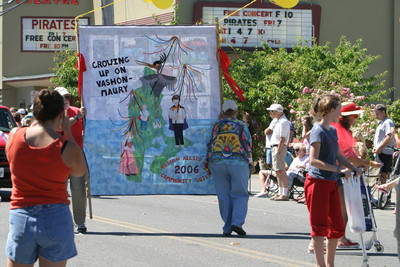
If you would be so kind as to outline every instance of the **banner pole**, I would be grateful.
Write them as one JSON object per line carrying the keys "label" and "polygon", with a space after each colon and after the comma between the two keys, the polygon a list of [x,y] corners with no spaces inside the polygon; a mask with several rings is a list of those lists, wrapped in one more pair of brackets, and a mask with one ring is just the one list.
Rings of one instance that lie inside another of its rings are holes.
{"label": "banner pole", "polygon": [[[86,184],[85,182],[86,188],[86,194],[88,202],[89,214],[89,218],[93,220],[92,207],[91,195],[90,186],[90,175],[88,163],[84,152],[82,149],[86,163],[87,167]],[[79,72],[81,67],[80,64],[80,55],[79,34],[79,18],[75,18],[76,28],[76,40],[77,44],[78,62],[78,70]],[[84,107],[83,92],[83,87],[82,85],[80,96],[80,101],[81,107]],[[83,139],[84,137],[84,132],[85,128],[86,120],[85,118],[82,118],[83,122]]]}
{"label": "banner pole", "polygon": [[222,83],[221,64],[221,58],[220,53],[219,51],[221,42],[220,39],[220,35],[219,22],[218,17],[215,17],[215,25],[217,41],[217,52],[218,70],[219,76],[220,102],[220,106],[222,110],[223,98],[223,92]]}

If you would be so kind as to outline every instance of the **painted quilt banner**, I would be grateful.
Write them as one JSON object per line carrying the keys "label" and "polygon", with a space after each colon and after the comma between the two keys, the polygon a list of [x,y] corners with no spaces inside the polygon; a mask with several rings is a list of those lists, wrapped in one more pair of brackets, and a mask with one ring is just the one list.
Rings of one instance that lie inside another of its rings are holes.
{"label": "painted quilt banner", "polygon": [[79,26],[80,52],[85,59],[86,70],[83,74],[83,99],[87,112],[84,141],[84,148],[90,171],[91,191],[93,195],[143,194],[214,194],[215,190],[210,174],[203,168],[206,151],[205,136],[220,112],[220,92],[218,64],[216,58],[217,44],[215,27],[205,26]]}

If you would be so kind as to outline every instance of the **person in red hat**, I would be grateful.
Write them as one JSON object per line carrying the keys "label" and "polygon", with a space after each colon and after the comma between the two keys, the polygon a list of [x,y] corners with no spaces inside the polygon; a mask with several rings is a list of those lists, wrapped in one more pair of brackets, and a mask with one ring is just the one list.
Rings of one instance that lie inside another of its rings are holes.
{"label": "person in red hat", "polygon": [[[383,165],[376,161],[372,161],[358,157],[354,149],[356,142],[353,137],[350,127],[354,125],[359,115],[363,113],[363,110],[353,102],[342,102],[341,116],[338,123],[332,122],[331,125],[334,126],[337,132],[339,147],[343,154],[345,158],[349,160],[353,165],[357,166],[379,168]],[[338,179],[339,193],[341,201],[342,216],[346,227],[348,220],[344,199],[344,194],[343,185],[341,179]],[[350,240],[344,235],[338,242],[338,248],[341,249],[358,248],[359,244]]]}
{"label": "person in red hat", "polygon": [[[351,102],[343,102],[341,110],[341,115],[338,122],[332,122],[331,125],[336,129],[338,140],[339,147],[344,157],[355,166],[363,166],[376,168],[380,168],[382,164],[376,161],[372,161],[358,157],[354,149],[356,142],[353,137],[352,133],[350,129],[355,123],[359,115],[363,113],[360,107],[355,105],[355,103]],[[340,198],[341,206],[341,213],[345,226],[347,225],[348,219],[344,199],[344,193],[342,180],[338,178],[338,189]],[[352,249],[359,248],[359,243],[353,242],[344,235],[338,240],[338,249]],[[313,245],[311,242],[308,249],[309,253],[314,251]]]}

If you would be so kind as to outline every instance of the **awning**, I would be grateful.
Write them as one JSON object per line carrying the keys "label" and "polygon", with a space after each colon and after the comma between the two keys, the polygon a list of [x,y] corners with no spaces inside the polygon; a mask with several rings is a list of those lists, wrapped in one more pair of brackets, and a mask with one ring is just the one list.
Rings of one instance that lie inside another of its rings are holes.
{"label": "awning", "polygon": [[50,82],[50,78],[55,77],[55,74],[51,73],[49,74],[45,74],[26,76],[4,77],[3,76],[2,82],[7,85],[18,88],[29,87],[44,87],[55,86],[57,85]]}

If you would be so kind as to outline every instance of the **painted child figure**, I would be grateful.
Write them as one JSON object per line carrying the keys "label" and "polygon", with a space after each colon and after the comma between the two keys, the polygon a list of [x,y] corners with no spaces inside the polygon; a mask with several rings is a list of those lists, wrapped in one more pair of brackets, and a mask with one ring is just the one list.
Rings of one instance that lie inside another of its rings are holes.
{"label": "painted child figure", "polygon": [[131,132],[127,131],[124,138],[121,143],[121,151],[122,149],[120,160],[120,173],[128,176],[132,175],[136,175],[139,172],[134,155],[135,148],[133,144],[133,136]]}
{"label": "painted child figure", "polygon": [[178,149],[179,146],[184,149],[184,144],[183,131],[188,128],[188,126],[186,120],[186,112],[184,108],[179,104],[180,98],[177,94],[172,97],[172,101],[173,105],[170,109],[168,114],[169,116],[169,129],[173,131],[174,131],[175,143],[175,144]]}
{"label": "painted child figure", "polygon": [[144,127],[144,130],[147,130],[147,123],[149,120],[149,112],[146,104],[143,104],[141,109],[139,118],[140,120],[140,128],[142,131]]}

